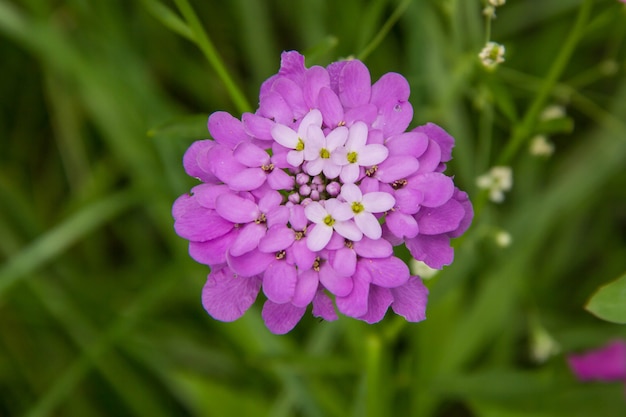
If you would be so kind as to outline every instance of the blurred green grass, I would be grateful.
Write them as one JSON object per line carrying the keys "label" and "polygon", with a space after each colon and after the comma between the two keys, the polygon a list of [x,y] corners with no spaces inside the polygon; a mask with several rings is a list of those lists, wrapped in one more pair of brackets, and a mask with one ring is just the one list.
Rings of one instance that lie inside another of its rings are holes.
{"label": "blurred green grass", "polygon": [[[107,415],[274,416],[416,415],[421,416],[621,416],[626,406],[619,384],[578,384],[566,368],[562,353],[598,345],[612,337],[626,337],[623,326],[603,323],[581,308],[594,289],[626,271],[626,54],[623,47],[626,12],[617,0],[552,0],[539,3],[509,0],[493,23],[491,38],[507,46],[507,62],[493,74],[480,69],[476,57],[485,41],[481,1],[437,0],[389,1],[195,1],[191,4],[242,100],[235,98],[215,67],[185,33],[187,16],[176,8],[187,2],[46,0],[0,1],[0,92],[0,415],[103,416]],[[401,72],[411,82],[415,124],[438,122],[458,139],[450,171],[481,209],[468,236],[457,242],[456,262],[428,283],[431,290],[427,321],[413,325],[391,316],[374,326],[343,318],[334,323],[320,323],[309,316],[288,336],[271,336],[261,321],[258,305],[236,323],[215,323],[201,308],[200,293],[207,270],[189,259],[185,242],[173,233],[170,204],[195,182],[184,175],[180,158],[193,140],[205,138],[206,116],[222,109],[237,115],[250,102],[254,108],[260,83],[277,70],[282,49],[307,51],[307,65],[326,64],[338,58],[364,54],[374,80],[387,71]],[[484,196],[474,187],[475,178],[497,162],[516,133],[522,140],[542,129],[530,109],[540,110],[550,104],[564,105],[570,122],[550,135],[557,152],[548,160],[530,156],[523,141],[508,161],[514,168],[515,186],[503,205],[483,204]],[[559,343],[561,353],[538,364],[529,353],[539,324]],[[175,33],[157,17],[164,9],[173,12],[184,28]],[[514,237],[511,247],[501,248],[494,243],[493,230],[504,229]],[[573,42],[561,69],[553,65],[569,38]],[[589,11],[575,37],[571,31],[581,10]]]}

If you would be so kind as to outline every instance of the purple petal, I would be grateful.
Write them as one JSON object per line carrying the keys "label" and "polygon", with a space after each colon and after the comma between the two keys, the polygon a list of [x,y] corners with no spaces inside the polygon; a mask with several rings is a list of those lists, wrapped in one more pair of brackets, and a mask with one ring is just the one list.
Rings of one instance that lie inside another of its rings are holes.
{"label": "purple petal", "polygon": [[353,243],[353,247],[355,252],[361,257],[368,258],[385,258],[392,255],[393,251],[393,247],[388,241],[384,239],[380,239],[374,240],[365,237],[361,240]]}
{"label": "purple petal", "polygon": [[237,224],[247,223],[256,220],[261,214],[256,204],[252,201],[233,194],[228,193],[218,196],[216,200],[216,211],[221,217],[233,223],[239,223]]}
{"label": "purple petal", "polygon": [[192,188],[192,193],[196,200],[201,206],[211,209],[215,209],[215,202],[218,196],[230,192],[229,188],[225,185],[204,184],[200,184]]}
{"label": "purple petal", "polygon": [[371,124],[373,128],[382,130],[384,137],[388,137],[402,133],[407,129],[413,117],[413,109],[411,104],[407,101],[403,101],[389,100],[381,106],[379,106],[379,115],[376,120]]}
{"label": "purple petal", "polygon": [[626,343],[622,340],[615,340],[598,349],[591,350],[581,354],[568,356],[567,360],[570,367],[578,379],[582,381],[588,381],[592,380],[603,381],[626,381]]}
{"label": "purple petal", "polygon": [[293,177],[282,170],[283,169],[274,168],[271,173],[267,177],[267,182],[270,187],[275,190],[289,190],[293,188],[295,184],[295,181]]}
{"label": "purple petal", "polygon": [[420,173],[435,172],[441,162],[441,150],[438,144],[432,140],[428,140],[428,146],[425,152],[418,158],[420,165],[418,172]]}
{"label": "purple petal", "polygon": [[237,236],[237,233],[231,232],[212,240],[204,242],[197,242],[191,241],[189,244],[189,255],[197,262],[208,265],[218,265],[226,262],[226,253],[228,249],[232,244]]}
{"label": "purple petal", "polygon": [[463,219],[465,215],[465,211],[462,205],[454,199],[450,199],[444,205],[434,208],[423,207],[415,216],[419,227],[419,233],[427,235],[435,235],[450,232],[456,230]]}
{"label": "purple petal", "polygon": [[393,301],[393,297],[390,290],[388,288],[384,288],[374,285],[370,285],[370,290],[368,300],[368,308],[367,313],[358,318],[370,324],[376,323],[383,319],[388,308]]}
{"label": "purple petal", "polygon": [[260,168],[247,168],[240,171],[228,179],[227,183],[232,190],[239,191],[250,191],[255,190],[263,185],[267,178],[266,173]]}
{"label": "purple petal", "polygon": [[297,275],[296,268],[284,261],[277,260],[271,263],[265,272],[263,278],[263,291],[267,298],[275,303],[281,304],[289,302],[292,298],[295,292],[297,279]]}
{"label": "purple petal", "polygon": [[406,178],[416,172],[419,166],[417,159],[409,156],[389,156],[385,161],[380,164],[375,175],[381,182],[391,183],[397,180]]}
{"label": "purple petal", "polygon": [[231,150],[224,146],[216,145],[207,151],[206,159],[205,163],[208,170],[216,176],[220,180],[226,184],[233,176],[246,169],[245,165],[238,162],[234,157]]}
{"label": "purple petal", "polygon": [[229,253],[227,253],[227,262],[231,269],[237,274],[246,277],[262,274],[273,261],[275,261],[275,255],[261,252],[255,249],[242,256],[237,257],[233,256]]}
{"label": "purple petal", "polygon": [[367,104],[370,100],[371,92],[371,80],[368,68],[360,60],[351,60],[345,64],[341,71],[338,87],[339,97],[342,103],[345,107],[352,108]]}
{"label": "purple petal", "polygon": [[268,165],[270,161],[270,157],[266,151],[250,143],[241,143],[236,146],[233,152],[233,155],[236,160],[242,164],[248,167],[260,167],[264,165]]}
{"label": "purple petal", "polygon": [[198,206],[189,210],[175,219],[174,225],[174,229],[179,236],[191,241],[206,241],[214,239],[228,233],[233,227],[232,223],[222,218],[219,214],[212,210]]}
{"label": "purple petal", "polygon": [[339,319],[334,308],[333,303],[329,296],[322,290],[318,290],[313,300],[313,312],[314,317],[318,317],[323,319],[327,321],[333,321]]}
{"label": "purple petal", "polygon": [[314,298],[316,294],[319,282],[318,279],[318,275],[314,270],[309,269],[301,272],[298,276],[295,291],[293,295],[292,304],[298,307],[306,307]]}
{"label": "purple petal", "polygon": [[284,334],[292,330],[295,326],[302,318],[306,310],[304,307],[296,307],[290,303],[280,304],[275,304],[269,300],[265,302],[262,311],[262,317],[268,329],[275,334]]}
{"label": "purple petal", "polygon": [[295,205],[290,208],[290,213],[289,222],[294,230],[301,231],[305,228],[308,223],[308,219],[306,217],[304,207],[301,205]]}
{"label": "purple petal", "polygon": [[420,277],[412,276],[407,283],[399,287],[390,289],[393,296],[393,302],[391,306],[395,313],[403,317],[410,322],[418,322],[426,319],[426,310],[428,294],[428,290],[424,285]]}
{"label": "purple petal", "polygon": [[408,185],[411,189],[422,191],[424,198],[420,205],[427,207],[437,207],[442,205],[450,199],[454,193],[454,184],[452,179],[440,173],[433,172],[433,173],[418,174],[410,178]]}
{"label": "purple petal", "polygon": [[458,237],[464,233],[468,229],[471,224],[474,215],[473,211],[473,207],[471,202],[468,197],[467,193],[463,192],[456,188],[453,198],[461,204],[464,210],[464,216],[459,225],[457,229],[450,233],[449,234],[450,237]]}
{"label": "purple petal", "polygon": [[295,234],[293,230],[284,225],[276,225],[271,227],[270,227],[264,237],[260,241],[258,246],[260,251],[268,253],[274,253],[288,248],[295,241]]}
{"label": "purple petal", "polygon": [[306,270],[312,268],[316,258],[317,254],[313,252],[308,248],[305,240],[296,240],[292,245],[289,252],[293,255],[294,262],[300,270]]}
{"label": "purple petal", "polygon": [[424,199],[424,193],[418,190],[409,187],[405,187],[398,190],[396,190],[394,194],[395,198],[395,207],[396,211],[400,211],[406,214],[414,214],[420,210],[420,206]]}
{"label": "purple petal", "polygon": [[417,158],[421,157],[427,149],[429,142],[428,138],[425,134],[414,132],[407,132],[390,137],[385,143],[385,144],[389,150],[389,155],[408,155]]}
{"label": "purple petal", "polygon": [[266,232],[265,225],[253,223],[248,223],[240,229],[240,231],[237,237],[229,249],[229,253],[233,256],[238,257],[243,255],[258,247],[259,242]]}
{"label": "purple petal", "polygon": [[361,259],[360,264],[369,271],[373,284],[388,288],[392,288],[400,286],[407,282],[410,276],[409,268],[402,260],[394,256],[382,259]]}
{"label": "purple petal", "polygon": [[355,273],[357,260],[356,252],[348,248],[344,247],[334,252],[335,253],[330,260],[332,268],[338,273],[343,276],[351,276]]}
{"label": "purple petal", "polygon": [[369,274],[364,268],[358,268],[353,277],[353,281],[354,285],[352,291],[347,295],[343,297],[336,297],[336,304],[339,311],[343,314],[350,317],[359,318],[367,313],[370,284],[370,279]]}
{"label": "purple petal", "polygon": [[318,100],[318,107],[323,116],[324,124],[329,127],[332,128],[339,126],[344,119],[344,111],[338,96],[329,88],[325,87],[320,90]]}
{"label": "purple petal", "polygon": [[301,117],[309,110],[304,101],[301,87],[293,81],[287,78],[279,78],[272,86],[272,90],[280,94],[291,109],[295,117],[299,119]]}
{"label": "purple petal", "polygon": [[419,229],[418,224],[414,217],[408,214],[403,213],[399,211],[391,212],[386,216],[385,223],[388,228],[393,234],[399,238],[412,238],[418,235]]}
{"label": "purple petal", "polygon": [[429,138],[437,143],[441,149],[441,161],[444,162],[451,160],[451,156],[452,148],[454,147],[455,141],[453,137],[447,133],[444,129],[437,125],[432,123],[428,123],[425,125],[416,127],[413,131],[422,133],[426,134]]}
{"label": "purple petal", "polygon": [[371,96],[371,103],[380,106],[391,97],[397,101],[406,101],[409,99],[410,91],[410,87],[407,80],[402,75],[395,73],[386,73],[377,81],[376,81],[372,87]]}
{"label": "purple petal", "polygon": [[243,126],[247,134],[258,139],[265,140],[272,140],[271,130],[275,123],[271,120],[267,118],[251,113],[244,113],[242,116],[242,120]]}
{"label": "purple petal", "polygon": [[336,296],[346,296],[352,291],[353,283],[351,277],[342,276],[337,273],[328,263],[324,263],[320,269],[319,274],[319,280],[326,289]]}
{"label": "purple petal", "polygon": [[378,108],[374,105],[369,103],[364,105],[347,110],[344,115],[344,119],[347,125],[350,126],[356,122],[360,121],[363,122],[369,126],[375,121],[378,115]]}
{"label": "purple petal", "polygon": [[293,111],[281,95],[275,92],[269,92],[269,93],[260,97],[260,101],[259,108],[257,112],[260,116],[270,119],[282,125],[289,125],[293,119]]}
{"label": "purple petal", "polygon": [[228,322],[236,320],[241,317],[254,302],[258,294],[262,282],[257,277],[243,278],[234,276],[227,267],[218,271],[213,271],[208,277],[202,292],[202,303],[206,311],[215,319]]}
{"label": "purple petal", "polygon": [[307,107],[310,108],[319,108],[318,103],[318,96],[321,89],[325,87],[330,87],[330,79],[327,70],[320,66],[313,66],[306,71],[304,83],[302,90],[303,90],[303,98]]}
{"label": "purple petal", "polygon": [[205,156],[209,149],[215,145],[215,142],[211,140],[200,140],[195,142],[188,148],[183,157],[183,165],[186,173],[190,176],[201,180],[206,183],[213,183],[217,181],[217,179],[211,172],[204,169],[200,166],[199,161],[201,155]]}
{"label": "purple petal", "polygon": [[450,239],[445,235],[435,235],[431,236],[425,235],[419,235],[414,238],[406,240],[406,245],[413,257],[418,260],[422,261],[432,268],[441,270],[444,265],[448,265],[452,263],[454,256],[454,251],[450,244]]}
{"label": "purple petal", "polygon": [[296,51],[286,51],[281,54],[281,64],[278,75],[286,77],[294,81],[298,84],[302,84],[304,81],[304,77],[306,72],[305,63],[305,59],[303,55]]}
{"label": "purple petal", "polygon": [[228,113],[221,111],[210,114],[208,121],[208,130],[216,142],[229,148],[232,149],[239,143],[249,141],[250,137],[246,133],[240,120],[237,119]]}
{"label": "purple petal", "polygon": [[286,225],[289,219],[290,213],[289,207],[282,205],[276,207],[272,209],[266,213],[266,217],[267,221],[266,220],[267,227],[271,227],[275,225]]}
{"label": "purple petal", "polygon": [[337,61],[330,64],[326,68],[328,72],[330,81],[330,87],[335,93],[339,93],[339,84],[341,76],[341,72],[343,68],[347,65],[348,61],[342,60],[344,61]]}

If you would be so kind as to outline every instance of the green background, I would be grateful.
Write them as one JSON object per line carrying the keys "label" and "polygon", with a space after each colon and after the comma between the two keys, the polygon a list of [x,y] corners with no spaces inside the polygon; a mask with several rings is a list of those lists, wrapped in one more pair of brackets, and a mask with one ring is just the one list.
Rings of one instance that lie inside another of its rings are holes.
{"label": "green background", "polygon": [[[0,0],[0,416],[494,416],[623,416],[626,408],[623,383],[578,383],[567,367],[565,356],[626,335],[625,327],[602,321],[583,309],[595,289],[626,272],[626,7],[616,0],[510,0],[499,9],[488,33],[479,0],[292,0],[174,1]],[[185,241],[174,234],[170,204],[196,183],[183,172],[181,157],[193,140],[206,138],[207,115],[225,109],[236,116],[256,107],[260,83],[278,70],[281,50],[303,51],[309,66],[352,56],[363,58],[375,80],[387,71],[400,72],[410,81],[415,114],[412,126],[435,121],[455,136],[457,143],[448,172],[472,199],[478,213],[468,234],[455,242],[456,262],[426,283],[431,291],[426,322],[410,325],[390,312],[380,324],[370,325],[344,317],[335,322],[320,322],[308,314],[288,336],[272,336],[260,320],[261,298],[242,319],[230,324],[214,321],[203,310],[199,296],[209,269],[190,260]],[[475,185],[476,177],[499,164],[513,167],[514,185],[502,204],[491,203]],[[506,62],[491,73],[476,58],[488,38],[506,46]],[[545,133],[556,146],[549,159],[528,153],[529,138]],[[548,105],[563,105],[567,115],[547,122],[539,116]],[[512,235],[511,246],[498,247],[494,235],[503,230]]]}

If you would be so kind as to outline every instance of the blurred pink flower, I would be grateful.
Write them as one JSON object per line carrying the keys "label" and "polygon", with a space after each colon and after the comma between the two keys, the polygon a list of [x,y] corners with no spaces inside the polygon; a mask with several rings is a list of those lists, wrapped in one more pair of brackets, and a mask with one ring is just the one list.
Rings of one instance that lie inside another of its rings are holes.
{"label": "blurred pink flower", "polygon": [[574,374],[581,381],[603,381],[607,382],[614,381],[621,381],[626,383],[626,341],[620,340],[614,340],[600,348],[575,355],[569,355],[567,359],[570,367]]}

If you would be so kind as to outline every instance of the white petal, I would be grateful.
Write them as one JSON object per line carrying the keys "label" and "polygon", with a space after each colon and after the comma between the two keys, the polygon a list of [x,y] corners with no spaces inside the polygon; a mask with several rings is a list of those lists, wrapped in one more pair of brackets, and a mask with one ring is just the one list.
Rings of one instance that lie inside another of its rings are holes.
{"label": "white petal", "polygon": [[324,160],[321,158],[320,158],[307,162],[305,166],[304,167],[304,171],[310,175],[314,176],[319,174],[321,173],[324,166]]}
{"label": "white petal", "polygon": [[367,212],[374,213],[380,213],[386,211],[390,209],[394,206],[395,202],[395,198],[391,194],[384,192],[371,192],[363,196],[362,202],[364,207]]}
{"label": "white petal", "polygon": [[370,166],[378,164],[384,161],[387,157],[389,152],[387,148],[383,145],[379,144],[372,144],[364,147],[359,151],[358,156],[358,161],[359,165],[364,166]]}
{"label": "white petal", "polygon": [[367,138],[368,132],[367,125],[362,122],[356,122],[350,127],[349,134],[346,144],[346,147],[350,150],[359,151],[365,146]]}
{"label": "white petal", "polygon": [[333,179],[338,177],[341,171],[341,166],[338,165],[334,163],[329,159],[325,159],[327,160],[324,160],[323,172],[325,176],[329,179]]}
{"label": "white petal", "polygon": [[340,196],[346,201],[350,203],[355,202],[360,202],[363,196],[361,191],[358,186],[352,183],[344,184],[341,189]]}
{"label": "white petal", "polygon": [[306,218],[315,223],[323,223],[324,218],[328,215],[327,210],[318,202],[310,202],[304,209],[304,211]]}
{"label": "white petal", "polygon": [[298,129],[298,134],[303,138],[307,133],[309,126],[314,125],[320,127],[322,123],[322,116],[321,112],[317,109],[313,109],[308,113],[304,117],[301,122]]}
{"label": "white petal", "polygon": [[292,150],[287,153],[287,162],[291,165],[295,167],[297,167],[301,165],[304,159],[304,153],[301,151]]}
{"label": "white petal", "polygon": [[336,231],[342,236],[347,239],[353,241],[358,241],[362,239],[363,233],[351,219],[347,221],[337,221],[333,226]]}
{"label": "white petal", "polygon": [[327,226],[323,223],[318,223],[312,228],[307,231],[307,240],[306,242],[308,249],[314,252],[321,250],[327,245],[331,238],[333,232],[333,228]]}
{"label": "white petal", "polygon": [[349,163],[347,159],[348,152],[346,148],[344,147],[339,147],[333,151],[330,158],[332,162],[338,165],[343,166],[347,165]]}
{"label": "white petal", "polygon": [[337,221],[345,221],[350,219],[355,216],[353,212],[349,203],[341,203],[341,204],[333,208],[332,212],[330,213],[333,218]]}
{"label": "white petal", "polygon": [[379,239],[382,235],[382,230],[380,225],[378,221],[374,215],[367,212],[363,212],[355,216],[354,220],[357,226],[363,233],[367,237],[374,240]]}
{"label": "white petal", "polygon": [[326,137],[326,144],[327,149],[331,152],[345,143],[348,136],[348,130],[345,126],[340,126],[335,129],[329,133]]}
{"label": "white petal", "polygon": [[271,134],[274,139],[280,144],[287,148],[291,149],[295,149],[297,145],[298,141],[298,134],[287,126],[279,124],[275,124],[271,130]]}
{"label": "white petal", "polygon": [[305,160],[309,161],[314,159],[319,158],[319,152],[326,144],[324,135],[322,131],[319,127],[315,126],[311,126],[307,131],[304,150]]}
{"label": "white petal", "polygon": [[349,183],[354,183],[358,179],[360,170],[358,164],[349,164],[344,166],[343,166],[342,170],[340,174],[340,178],[344,184]]}

